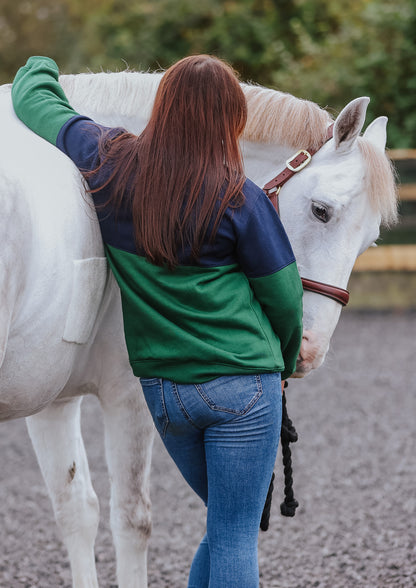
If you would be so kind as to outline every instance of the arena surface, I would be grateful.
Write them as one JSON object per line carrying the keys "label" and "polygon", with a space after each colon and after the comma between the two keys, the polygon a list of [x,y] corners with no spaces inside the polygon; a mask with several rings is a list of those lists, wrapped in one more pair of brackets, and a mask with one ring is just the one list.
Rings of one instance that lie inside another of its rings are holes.
{"label": "arena surface", "polygon": [[[282,469],[280,452],[276,466],[277,483],[274,494],[269,532],[260,534],[259,549],[262,588],[404,588],[416,586],[416,382],[413,370],[416,360],[416,313],[363,313],[348,311],[343,314],[334,336],[331,350],[324,366],[306,379],[291,382],[287,393],[289,413],[298,431],[299,441],[293,446],[294,490],[300,506],[295,517],[290,519],[280,516],[279,505],[282,500]],[[23,420],[0,424],[1,471],[0,476],[0,588],[54,588],[71,586],[69,565],[53,519],[52,511]],[[158,439],[155,445],[152,480],[153,530],[149,553],[149,588],[184,588],[193,553],[204,531],[204,509],[177,473]],[[95,398],[85,398],[83,408],[83,430],[95,488],[100,499],[101,523],[96,544],[96,555],[100,587],[116,588],[114,554],[108,520],[108,484],[104,459],[100,408]]]}

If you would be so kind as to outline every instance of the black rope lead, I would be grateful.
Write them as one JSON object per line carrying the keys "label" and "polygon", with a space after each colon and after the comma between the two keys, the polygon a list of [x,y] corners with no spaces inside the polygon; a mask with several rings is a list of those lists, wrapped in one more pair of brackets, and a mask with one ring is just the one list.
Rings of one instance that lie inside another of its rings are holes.
{"label": "black rope lead", "polygon": [[263,531],[267,531],[269,526],[270,512],[272,499],[272,495],[274,487],[274,482],[275,476],[274,472],[273,472],[271,481],[269,487],[264,507],[260,524],[260,529]]}
{"label": "black rope lead", "polygon": [[[293,517],[299,504],[294,497],[293,486],[291,450],[289,444],[298,441],[298,436],[296,430],[287,412],[285,391],[283,389],[282,398],[282,415],[281,438],[282,453],[284,470],[285,485],[284,490],[285,497],[280,506],[281,514],[284,516]],[[270,513],[274,484],[275,474],[273,473],[265,503],[261,520],[260,527],[262,531],[267,531],[269,525]],[[288,387],[288,383],[286,380],[284,388]]]}
{"label": "black rope lead", "polygon": [[[283,390],[282,403],[282,418],[281,439],[285,484],[284,491],[285,497],[284,502],[282,502],[280,506],[281,514],[284,516],[293,517],[299,504],[297,500],[294,498],[293,487],[292,467],[291,450],[289,444],[298,441],[298,436],[296,430],[292,422],[287,413],[285,392]],[[287,382],[285,382],[285,389],[287,386]]]}

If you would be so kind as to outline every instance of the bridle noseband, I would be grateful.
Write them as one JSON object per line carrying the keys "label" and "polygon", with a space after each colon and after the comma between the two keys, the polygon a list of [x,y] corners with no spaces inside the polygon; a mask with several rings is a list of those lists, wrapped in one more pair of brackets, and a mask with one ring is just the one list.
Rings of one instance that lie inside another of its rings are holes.
{"label": "bridle noseband", "polygon": [[[299,172],[310,163],[312,156],[320,149],[299,150],[294,156],[287,160],[285,169],[264,185],[263,190],[271,201],[278,214],[279,214],[279,205],[278,196],[283,185],[292,177]],[[301,278],[304,290],[310,291],[330,298],[341,304],[342,306],[346,306],[349,300],[349,294],[348,290],[310,279],[305,278]],[[333,137],[333,123],[328,129],[325,143]]]}

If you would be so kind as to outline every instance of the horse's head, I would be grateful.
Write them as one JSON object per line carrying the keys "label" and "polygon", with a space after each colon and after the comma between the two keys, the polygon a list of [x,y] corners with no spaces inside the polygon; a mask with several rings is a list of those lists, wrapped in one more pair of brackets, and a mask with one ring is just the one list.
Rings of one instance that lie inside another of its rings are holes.
{"label": "horse's head", "polygon": [[[306,167],[291,178],[281,189],[279,197],[280,215],[293,247],[301,276],[345,289],[356,258],[377,240],[381,223],[390,223],[396,216],[396,197],[393,171],[385,152],[387,117],[380,117],[369,126],[363,136],[359,136],[363,126],[369,99],[364,97],[355,99],[344,108],[334,123],[333,137],[320,148]],[[325,111],[315,111],[310,104],[295,102],[291,98],[289,114],[285,116],[284,103],[275,140],[270,136],[242,144],[248,175],[262,186],[284,168],[284,160],[298,149],[311,148],[311,133],[323,135],[331,121]],[[306,291],[304,297],[304,336],[295,376],[302,377],[322,364],[341,311],[341,304],[322,295]],[[288,150],[287,146],[291,133],[296,137],[293,143],[296,147]],[[305,138],[298,139],[303,130]],[[288,96],[279,99],[288,102]],[[284,134],[280,128],[287,128]]]}
{"label": "horse's head", "polygon": [[[281,190],[280,201],[281,217],[290,239],[297,259],[301,276],[340,287],[345,289],[356,258],[378,239],[381,222],[392,222],[396,213],[394,178],[390,164],[385,154],[387,117],[381,117],[373,121],[362,137],[359,136],[363,126],[369,98],[358,98],[346,106],[335,121],[332,139],[315,154],[309,166],[290,180]],[[295,376],[301,377],[321,365],[329,347],[329,342],[339,318],[341,307],[339,303],[316,293],[304,292],[304,331],[302,345]]]}

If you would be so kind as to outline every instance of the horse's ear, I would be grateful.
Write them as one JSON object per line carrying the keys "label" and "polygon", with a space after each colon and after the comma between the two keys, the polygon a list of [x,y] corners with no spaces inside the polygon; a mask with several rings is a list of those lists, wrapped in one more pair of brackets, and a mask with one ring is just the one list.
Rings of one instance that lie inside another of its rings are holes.
{"label": "horse's ear", "polygon": [[367,128],[364,134],[364,138],[371,142],[374,146],[384,152],[386,144],[387,136],[387,130],[386,130],[388,119],[386,116],[380,116],[373,121]]}
{"label": "horse's ear", "polygon": [[353,100],[343,109],[337,118],[334,125],[334,137],[336,149],[340,151],[346,151],[350,150],[360,133],[364,124],[367,107],[370,100],[368,97],[361,97]]}

